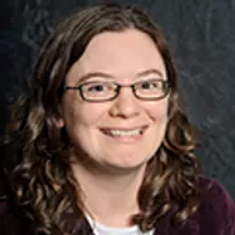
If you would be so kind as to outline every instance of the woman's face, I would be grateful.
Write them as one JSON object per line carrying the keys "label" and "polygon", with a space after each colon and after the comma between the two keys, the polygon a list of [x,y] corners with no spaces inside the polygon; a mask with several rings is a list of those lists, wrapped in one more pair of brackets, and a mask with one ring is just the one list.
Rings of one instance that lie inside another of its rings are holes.
{"label": "woman's face", "polygon": [[[86,156],[101,166],[106,167],[120,169],[132,169],[145,166],[147,162],[159,147],[164,137],[167,120],[168,102],[168,96],[162,99],[153,101],[145,101],[136,98],[130,88],[124,86],[116,99],[98,103],[83,101],[77,90],[67,90],[63,96],[62,105],[62,118],[60,122],[60,126],[65,126],[75,149],[75,155],[79,158]],[[107,32],[97,35],[91,40],[81,58],[73,64],[67,75],[65,82],[67,86],[77,86],[86,77],[85,81],[114,81],[122,85],[128,85],[145,79],[160,78],[166,80],[166,70],[161,56],[154,43],[149,36],[137,30],[132,29],[121,32]],[[82,148],[85,155],[81,156],[78,154]],[[103,75],[95,76],[94,73],[102,73]]]}

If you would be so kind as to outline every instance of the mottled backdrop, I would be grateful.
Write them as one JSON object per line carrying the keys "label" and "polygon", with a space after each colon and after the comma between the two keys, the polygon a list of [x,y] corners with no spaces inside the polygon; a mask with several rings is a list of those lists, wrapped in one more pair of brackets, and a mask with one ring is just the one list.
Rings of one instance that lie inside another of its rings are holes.
{"label": "mottled backdrop", "polygon": [[[114,1],[126,4],[134,3],[143,7],[153,16],[165,33],[175,56],[179,73],[180,85],[186,108],[192,122],[200,132],[200,148],[197,153],[205,174],[219,180],[235,199],[235,102],[235,81],[234,77],[235,71],[235,32],[234,28],[235,22],[235,0],[141,0],[133,1]],[[17,86],[23,85],[37,56],[41,43],[53,29],[56,21],[84,6],[102,2],[103,1],[59,0],[10,0],[1,2],[0,38],[1,70],[0,105],[1,110],[0,121],[0,133],[2,133],[9,116],[6,107],[7,100],[17,92]]]}

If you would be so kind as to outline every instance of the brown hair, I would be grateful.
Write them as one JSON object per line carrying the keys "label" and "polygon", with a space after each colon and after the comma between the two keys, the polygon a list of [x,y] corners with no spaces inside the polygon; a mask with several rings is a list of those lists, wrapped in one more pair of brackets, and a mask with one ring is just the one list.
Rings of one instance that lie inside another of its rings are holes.
{"label": "brown hair", "polygon": [[[107,4],[87,8],[61,22],[43,47],[32,78],[32,86],[30,94],[21,97],[13,110],[13,115],[11,131],[15,136],[15,166],[10,178],[13,191],[18,205],[32,222],[36,234],[75,234],[84,219],[80,212],[84,209],[78,183],[73,176],[67,155],[69,151],[69,141],[65,131],[57,128],[56,124],[60,114],[60,105],[65,77],[70,67],[80,58],[91,39],[99,33],[107,31],[122,31],[133,28],[144,32],[150,36],[155,43],[164,61],[171,87],[169,111],[169,120],[164,141],[148,164],[146,174],[139,192],[138,202],[141,212],[133,217],[133,221],[144,231],[157,227],[158,223],[171,209],[175,211],[174,218],[183,223],[196,211],[198,204],[197,182],[198,174],[198,164],[193,152],[195,145],[195,138],[193,129],[179,104],[176,71],[166,42],[161,31],[143,11],[133,6],[124,7],[114,4]],[[77,227],[73,224],[68,225],[63,214],[70,209],[80,213],[80,219],[76,218]]]}

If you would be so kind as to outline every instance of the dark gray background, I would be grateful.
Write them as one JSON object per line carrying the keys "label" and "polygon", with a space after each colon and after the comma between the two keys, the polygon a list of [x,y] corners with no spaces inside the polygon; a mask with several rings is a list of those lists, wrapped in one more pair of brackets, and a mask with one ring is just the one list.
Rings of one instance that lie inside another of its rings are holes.
{"label": "dark gray background", "polygon": [[[235,1],[231,0],[151,0],[134,1],[113,1],[126,4],[133,3],[141,6],[149,12],[160,26],[165,34],[175,57],[179,75],[180,85],[186,108],[191,121],[200,130],[200,148],[197,153],[205,174],[220,181],[235,200],[235,126],[234,122],[235,116],[235,106],[234,102],[235,94],[235,81],[234,77],[235,71],[235,32],[234,28],[235,22]],[[23,82],[27,76],[38,53],[41,43],[53,28],[56,21],[83,6],[95,4],[103,1],[59,0],[10,0],[1,2],[0,40],[1,68],[0,104],[1,113],[0,120],[0,130],[2,134],[9,115],[6,109],[6,101],[13,94],[11,90],[16,90],[17,86]]]}

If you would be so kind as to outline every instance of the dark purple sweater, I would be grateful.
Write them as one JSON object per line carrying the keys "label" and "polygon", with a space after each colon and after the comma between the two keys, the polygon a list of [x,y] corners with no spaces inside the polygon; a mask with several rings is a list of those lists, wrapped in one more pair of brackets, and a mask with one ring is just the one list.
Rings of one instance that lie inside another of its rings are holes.
{"label": "dark purple sweater", "polygon": [[[235,208],[234,203],[231,198],[225,190],[214,180],[203,178],[201,181],[202,187],[206,186],[208,189],[202,198],[202,201],[197,212],[183,225],[179,226],[174,226],[171,222],[171,213],[162,220],[159,225],[155,235],[235,235]],[[27,228],[27,224],[20,219],[21,215],[17,214],[6,200],[2,200],[0,203],[0,235],[31,235]],[[92,234],[92,229],[88,227],[87,234]],[[74,220],[76,219],[70,216],[69,220]],[[83,234],[80,231],[77,235]]]}

